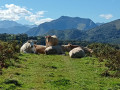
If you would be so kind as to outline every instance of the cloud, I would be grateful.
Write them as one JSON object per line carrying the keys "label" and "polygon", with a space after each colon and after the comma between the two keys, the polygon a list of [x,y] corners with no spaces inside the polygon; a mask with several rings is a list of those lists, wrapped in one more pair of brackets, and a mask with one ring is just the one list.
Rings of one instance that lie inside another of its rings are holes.
{"label": "cloud", "polygon": [[35,13],[31,12],[34,10],[32,9],[27,10],[25,7],[21,7],[13,4],[5,4],[5,6],[1,6],[0,9],[0,19],[3,20],[11,20],[16,21],[21,19],[22,17],[23,19],[38,25],[42,23],[51,21],[54,19],[48,18],[44,18],[43,20],[44,15],[46,11],[39,11]]}
{"label": "cloud", "polygon": [[13,4],[7,5],[9,4],[5,4],[4,8],[2,5],[2,8],[0,10],[0,19],[3,20],[11,20],[15,21],[20,19],[20,18],[25,16],[26,15],[32,14],[31,13],[31,12],[27,10],[26,9],[19,6],[17,6]]}
{"label": "cloud", "polygon": [[25,19],[38,25],[44,23],[45,22],[49,22],[53,20],[53,19],[50,18],[40,19],[40,17],[45,17],[43,16],[45,11],[40,11],[35,14],[29,15],[31,16],[26,16]]}
{"label": "cloud", "polygon": [[111,14],[100,14],[102,15],[98,15],[101,17],[106,19],[110,19],[114,16]]}
{"label": "cloud", "polygon": [[54,19],[48,18],[44,18],[46,19],[41,19],[36,21],[35,24],[37,25],[41,24],[45,22],[49,22],[53,20]]}
{"label": "cloud", "polygon": [[38,18],[43,17],[44,11],[40,11],[35,14],[32,14],[28,16],[25,16],[25,19],[31,22],[35,22]]}

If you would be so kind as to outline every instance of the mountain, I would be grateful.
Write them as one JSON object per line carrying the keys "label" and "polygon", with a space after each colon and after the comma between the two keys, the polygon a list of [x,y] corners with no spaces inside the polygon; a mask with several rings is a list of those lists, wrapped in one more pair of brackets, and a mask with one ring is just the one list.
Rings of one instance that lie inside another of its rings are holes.
{"label": "mountain", "polygon": [[25,26],[13,26],[15,27],[11,27],[7,29],[9,31],[7,33],[13,34],[24,33],[30,29],[29,27]]}
{"label": "mountain", "polygon": [[46,33],[51,30],[60,30],[73,29],[84,30],[88,30],[97,26],[92,20],[83,18],[75,17],[61,16],[61,17],[57,19],[50,22],[47,22],[39,25],[38,27],[30,29],[28,32],[25,32],[30,36],[35,36],[42,35]]}
{"label": "mountain", "polygon": [[97,23],[95,24],[99,26],[104,24],[106,23],[98,23],[100,22]]}
{"label": "mountain", "polygon": [[110,43],[115,44],[120,44],[120,19],[107,23],[103,24],[92,29],[85,31],[83,31],[75,29],[75,30],[73,29],[69,30],[71,29],[67,30],[60,31],[58,30],[52,30],[45,34],[48,35],[56,35],[59,39],[64,40],[80,40],[94,42]]}
{"label": "mountain", "polygon": [[30,28],[38,27],[37,26],[37,25],[23,25]]}
{"label": "mountain", "polygon": [[17,26],[22,26],[22,25],[14,21],[4,20],[5,21],[0,21],[0,28],[7,28]]}
{"label": "mountain", "polygon": [[0,33],[7,33],[9,31],[5,28],[0,28]]}
{"label": "mountain", "polygon": [[29,27],[23,26],[13,26],[15,27],[4,28],[0,28],[0,33],[4,33],[13,34],[17,34],[24,33],[30,29]]}
{"label": "mountain", "polygon": [[13,34],[24,33],[28,31],[29,29],[34,27],[35,26],[37,25],[23,25],[18,23],[14,21],[4,20],[5,21],[0,21],[0,33],[6,33]]}
{"label": "mountain", "polygon": [[95,28],[88,31],[85,33],[88,35],[85,40],[90,41],[96,42],[111,43],[119,43],[120,45],[120,19],[107,23]]}
{"label": "mountain", "polygon": [[55,35],[61,40],[82,40],[86,35],[87,34],[83,31],[76,29],[70,29],[68,30],[51,30],[47,33],[44,35]]}

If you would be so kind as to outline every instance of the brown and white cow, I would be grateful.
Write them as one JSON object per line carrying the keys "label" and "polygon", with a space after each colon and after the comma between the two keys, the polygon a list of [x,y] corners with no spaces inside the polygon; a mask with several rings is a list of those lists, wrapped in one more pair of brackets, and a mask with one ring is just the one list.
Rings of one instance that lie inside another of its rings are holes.
{"label": "brown and white cow", "polygon": [[68,52],[73,49],[77,47],[81,47],[79,45],[75,45],[70,44],[66,45],[62,45],[62,48],[64,52]]}
{"label": "brown and white cow", "polygon": [[35,49],[34,44],[38,41],[34,40],[28,40],[27,42],[23,44],[24,45],[20,48],[20,52],[23,53],[34,53]]}
{"label": "brown and white cow", "polygon": [[35,49],[35,53],[38,54],[45,54],[45,52],[46,46],[42,45],[38,45],[34,44]]}
{"label": "brown and white cow", "polygon": [[47,35],[49,36],[45,36],[46,40],[46,47],[53,46],[59,45],[58,44],[58,39],[54,34],[53,36]]}
{"label": "brown and white cow", "polygon": [[67,44],[69,45],[62,45],[62,48],[64,52],[68,52],[73,49],[79,47],[83,49],[86,54],[89,54],[93,52],[93,50],[89,48],[77,45]]}

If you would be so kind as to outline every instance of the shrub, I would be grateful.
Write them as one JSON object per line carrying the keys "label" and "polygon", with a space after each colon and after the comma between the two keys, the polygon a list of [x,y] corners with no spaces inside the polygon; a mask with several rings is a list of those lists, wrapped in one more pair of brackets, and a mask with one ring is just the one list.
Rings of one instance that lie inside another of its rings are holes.
{"label": "shrub", "polygon": [[18,55],[20,46],[19,45],[16,41],[6,42],[0,41],[0,69],[4,68],[2,67],[8,67],[11,63],[12,65],[11,60],[15,60],[15,62],[18,58]]}
{"label": "shrub", "polygon": [[112,45],[99,43],[95,43],[88,46],[88,47],[92,49],[93,49],[93,55],[99,58],[97,59],[100,61],[105,61],[105,66],[108,67],[108,71],[115,71],[114,75],[111,76],[119,76],[120,74],[120,50],[116,48]]}

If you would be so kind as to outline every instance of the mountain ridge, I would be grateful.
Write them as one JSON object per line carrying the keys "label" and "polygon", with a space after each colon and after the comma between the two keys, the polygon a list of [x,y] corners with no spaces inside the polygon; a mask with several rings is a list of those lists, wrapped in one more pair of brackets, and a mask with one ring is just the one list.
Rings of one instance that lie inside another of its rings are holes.
{"label": "mountain ridge", "polygon": [[29,29],[34,27],[35,26],[37,25],[23,25],[16,22],[15,21],[3,20],[4,21],[0,21],[0,33],[5,33],[14,34],[18,34],[27,32]]}
{"label": "mountain ridge", "polygon": [[[51,31],[45,34],[50,35],[54,35],[54,34],[58,36],[60,39],[71,40],[81,40],[93,42],[96,42],[109,43],[119,44],[118,43],[120,44],[120,19],[119,19],[112,21],[108,23],[103,24],[92,29],[85,31],[78,32],[81,30],[70,30],[70,29],[66,31],[67,30],[64,30],[61,32],[57,30]],[[71,33],[66,32],[68,31]],[[66,34],[67,36],[67,37],[65,36]]]}
{"label": "mountain ridge", "polygon": [[50,22],[46,22],[42,24],[41,23],[38,27],[30,29],[28,32],[25,33],[28,34],[30,36],[37,36],[42,35],[46,33],[51,30],[55,30],[53,29],[58,30],[73,29],[84,30],[88,30],[97,26],[94,22],[90,19],[83,18],[75,17],[61,16],[61,17],[57,19]]}

